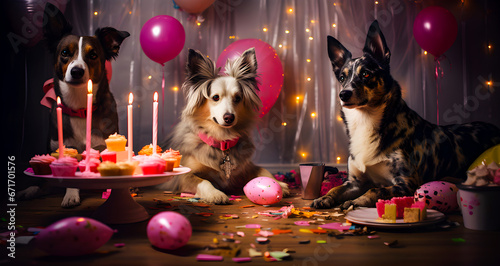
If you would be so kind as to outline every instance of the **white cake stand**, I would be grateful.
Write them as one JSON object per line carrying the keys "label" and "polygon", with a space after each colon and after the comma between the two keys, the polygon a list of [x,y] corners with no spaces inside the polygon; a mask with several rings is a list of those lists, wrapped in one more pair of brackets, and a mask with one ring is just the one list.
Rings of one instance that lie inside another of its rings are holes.
{"label": "white cake stand", "polygon": [[100,176],[98,173],[93,176],[83,176],[83,173],[77,172],[75,177],[55,177],[52,175],[34,175],[33,173],[25,172],[28,175],[46,179],[50,185],[69,188],[92,189],[112,189],[108,199],[102,205],[97,208],[92,217],[107,224],[122,224],[140,222],[148,219],[149,215],[145,208],[134,200],[131,195],[129,189],[131,187],[143,187],[157,185],[171,179],[172,177],[190,172],[192,169],[185,167],[180,167],[171,172],[164,172],[163,174],[147,175],[111,176]]}

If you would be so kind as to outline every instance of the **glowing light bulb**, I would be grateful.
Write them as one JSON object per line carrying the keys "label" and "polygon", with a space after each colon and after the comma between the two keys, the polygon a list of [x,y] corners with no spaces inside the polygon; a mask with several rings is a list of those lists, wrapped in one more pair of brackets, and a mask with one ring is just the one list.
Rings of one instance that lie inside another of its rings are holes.
{"label": "glowing light bulb", "polygon": [[332,26],[334,28],[337,26],[336,23],[333,23]]}
{"label": "glowing light bulb", "polygon": [[306,32],[310,32],[310,29],[308,28],[305,29]]}
{"label": "glowing light bulb", "polygon": [[264,32],[267,32],[268,30],[265,26],[263,29]]}
{"label": "glowing light bulb", "polygon": [[424,55],[427,55],[429,53],[426,51],[424,51]]}
{"label": "glowing light bulb", "polygon": [[288,13],[293,13],[293,8],[289,8],[288,11]]}
{"label": "glowing light bulb", "polygon": [[311,77],[307,77],[307,81],[311,81]]}
{"label": "glowing light bulb", "polygon": [[314,112],[312,112],[311,115],[312,118],[314,118],[318,115]]}
{"label": "glowing light bulb", "polygon": [[489,48],[487,49],[491,49],[492,47],[492,45],[490,43],[487,47]]}
{"label": "glowing light bulb", "polygon": [[284,126],[287,126],[287,124],[288,123],[284,122],[283,121],[282,126],[286,127]]}
{"label": "glowing light bulb", "polygon": [[308,63],[311,62],[311,59],[306,59],[306,60]]}
{"label": "glowing light bulb", "polygon": [[311,36],[310,35],[309,40],[313,40],[313,37]]}
{"label": "glowing light bulb", "polygon": [[375,1],[375,4],[378,5],[380,3],[377,1]]}
{"label": "glowing light bulb", "polygon": [[303,158],[307,157],[307,153],[303,152],[302,151],[301,155]]}
{"label": "glowing light bulb", "polygon": [[152,79],[152,76],[150,75],[149,74],[148,79]]}
{"label": "glowing light bulb", "polygon": [[489,86],[493,85],[492,84],[492,81],[488,81],[485,83]]}
{"label": "glowing light bulb", "polygon": [[281,44],[279,44],[278,47],[281,48],[284,46]]}
{"label": "glowing light bulb", "polygon": [[309,22],[314,23],[315,23],[315,20],[312,20]]}
{"label": "glowing light bulb", "polygon": [[288,34],[291,32],[289,30],[285,30],[285,33]]}
{"label": "glowing light bulb", "polygon": [[178,91],[180,89],[176,86],[175,86],[171,89],[174,91]]}
{"label": "glowing light bulb", "polygon": [[96,16],[99,14],[97,13],[99,12],[95,11],[94,14]]}

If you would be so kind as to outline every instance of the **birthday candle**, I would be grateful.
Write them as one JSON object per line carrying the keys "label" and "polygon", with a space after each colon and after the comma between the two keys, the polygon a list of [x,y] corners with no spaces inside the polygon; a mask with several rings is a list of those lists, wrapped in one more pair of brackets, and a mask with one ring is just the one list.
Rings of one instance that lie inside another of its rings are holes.
{"label": "birthday candle", "polygon": [[153,155],[156,155],[157,137],[158,119],[158,92],[155,91],[154,95],[153,108],[153,137],[152,141],[153,151]]}
{"label": "birthday candle", "polygon": [[64,154],[63,134],[62,121],[62,115],[61,100],[59,96],[57,98],[57,105],[58,107],[56,108],[57,116],[58,134],[59,154],[59,158],[63,158]]}
{"label": "birthday candle", "polygon": [[131,161],[133,152],[133,105],[132,107],[133,100],[133,96],[132,92],[129,93],[129,97],[128,114],[128,161]]}
{"label": "birthday candle", "polygon": [[93,99],[92,101],[93,96],[92,91],[92,82],[89,78],[88,85],[87,103],[86,132],[86,165],[85,172],[90,172],[90,165],[89,163],[90,161],[91,137],[92,113],[92,105]]}

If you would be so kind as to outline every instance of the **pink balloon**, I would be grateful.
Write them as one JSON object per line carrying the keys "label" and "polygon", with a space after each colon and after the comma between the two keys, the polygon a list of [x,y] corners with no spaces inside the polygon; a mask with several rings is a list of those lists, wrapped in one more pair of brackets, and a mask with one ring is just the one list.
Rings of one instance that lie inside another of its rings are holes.
{"label": "pink balloon", "polygon": [[257,77],[259,91],[257,92],[263,104],[259,114],[261,118],[268,112],[269,112],[279,96],[282,87],[284,76],[283,67],[276,51],[268,44],[258,39],[243,39],[234,42],[225,49],[223,50],[216,63],[217,67],[223,67],[228,59],[233,60],[239,57],[245,51],[250,48],[254,47],[256,54],[258,79]]}
{"label": "pink balloon", "polygon": [[188,219],[176,212],[167,211],[156,214],[149,222],[147,228],[147,235],[149,240],[153,246],[163,249],[173,250],[184,246],[189,240],[192,234],[192,228]]}
{"label": "pink balloon", "polygon": [[148,20],[143,26],[140,33],[140,43],[143,51],[150,59],[162,65],[166,62],[176,57],[180,53],[184,46],[185,40],[185,32],[181,23],[176,19],[167,15],[159,15]]}
{"label": "pink balloon", "polygon": [[212,5],[215,0],[175,0],[175,2],[181,9],[187,13],[192,14],[199,14],[206,10],[210,5]]}
{"label": "pink balloon", "polygon": [[457,35],[458,29],[457,23],[455,18],[451,12],[444,8],[436,6],[431,6],[421,10],[415,19],[413,27],[413,34],[417,42],[421,47],[421,48],[437,57],[441,56],[446,51],[451,47],[455,40]]}
{"label": "pink balloon", "polygon": [[49,254],[59,256],[77,256],[91,253],[106,243],[111,237],[113,233],[113,230],[104,224],[93,219],[84,217],[70,217],[58,221],[52,224],[39,233],[36,237],[36,247]]}

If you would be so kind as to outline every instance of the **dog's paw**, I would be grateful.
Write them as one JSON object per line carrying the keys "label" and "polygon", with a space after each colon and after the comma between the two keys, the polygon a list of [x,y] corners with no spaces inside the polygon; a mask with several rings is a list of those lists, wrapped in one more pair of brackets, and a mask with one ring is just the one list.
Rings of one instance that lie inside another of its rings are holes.
{"label": "dog's paw", "polygon": [[282,182],[278,181],[279,185],[281,186],[282,190],[283,197],[288,197],[290,194],[290,190],[287,183]]}
{"label": "dog's paw", "polygon": [[197,191],[195,195],[195,197],[199,197],[200,198],[206,202],[216,204],[227,204],[229,203],[229,199],[227,195],[214,187],[209,181],[205,180],[198,184]]}
{"label": "dog's paw", "polygon": [[41,190],[39,186],[31,186],[17,193],[16,198],[18,200],[29,200],[37,197]]}
{"label": "dog's paw", "polygon": [[354,201],[356,200],[349,200],[347,201],[346,201],[340,206],[342,210],[347,210],[352,209],[360,206]]}
{"label": "dog's paw", "polygon": [[74,207],[80,205],[80,201],[79,190],[80,189],[68,188],[61,204],[61,207],[65,208],[69,208]]}
{"label": "dog's paw", "polygon": [[331,208],[334,206],[335,202],[332,198],[326,195],[314,200],[310,206],[317,209],[326,209]]}

